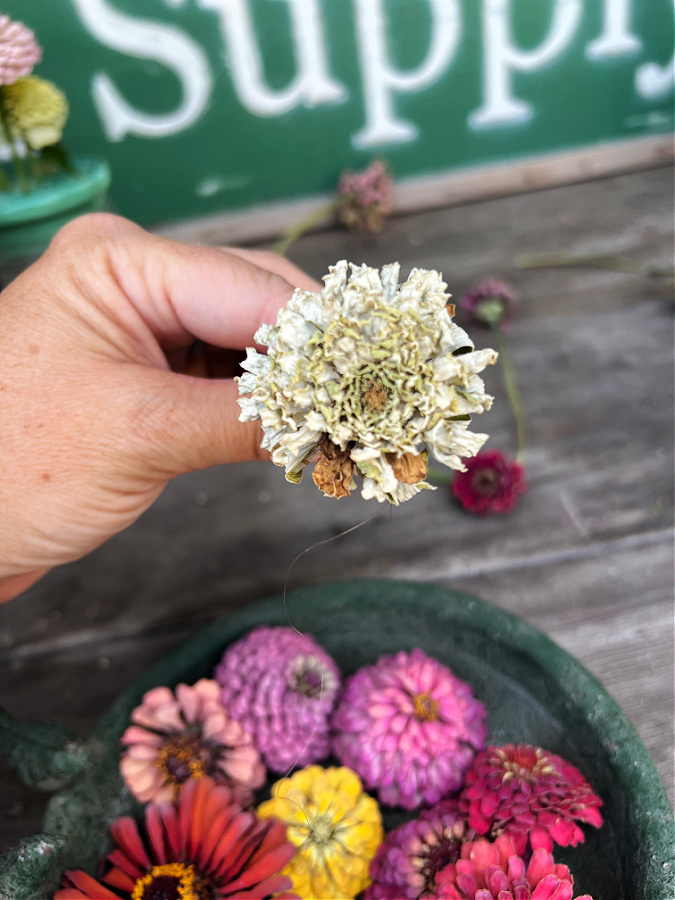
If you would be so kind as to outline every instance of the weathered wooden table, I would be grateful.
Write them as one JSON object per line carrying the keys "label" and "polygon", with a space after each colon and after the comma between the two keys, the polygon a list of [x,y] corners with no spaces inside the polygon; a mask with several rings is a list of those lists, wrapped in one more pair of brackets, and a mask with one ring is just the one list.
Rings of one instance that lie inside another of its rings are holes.
{"label": "weathered wooden table", "polygon": [[[661,169],[399,218],[379,238],[360,238],[337,231],[312,234],[293,246],[290,256],[318,278],[338,258],[378,265],[393,261],[442,270],[456,298],[482,276],[502,276],[521,292],[519,314],[508,337],[527,416],[529,439],[526,461],[530,492],[510,516],[475,519],[455,508],[445,489],[424,493],[352,533],[307,552],[292,569],[290,586],[359,576],[432,581],[469,592],[529,619],[584,663],[619,701],[650,751],[669,790],[673,789],[673,458],[673,305],[667,286],[636,276],[591,269],[513,270],[513,259],[519,253],[562,249],[673,262],[673,171]],[[373,507],[357,498],[336,502],[321,497],[308,478],[301,487],[288,486],[281,471],[268,464],[249,464],[203,471],[176,480],[138,523],[84,560],[55,571],[20,598],[0,608],[0,703],[20,717],[52,718],[85,730],[139,673],[214,616],[281,589],[293,558],[314,543],[338,534],[373,514]],[[22,786],[0,762],[0,845],[10,845],[37,828],[46,797]],[[516,433],[497,367],[487,372],[488,388],[498,399],[479,425],[492,434],[490,445],[513,452]],[[490,336],[475,334],[486,346]]]}

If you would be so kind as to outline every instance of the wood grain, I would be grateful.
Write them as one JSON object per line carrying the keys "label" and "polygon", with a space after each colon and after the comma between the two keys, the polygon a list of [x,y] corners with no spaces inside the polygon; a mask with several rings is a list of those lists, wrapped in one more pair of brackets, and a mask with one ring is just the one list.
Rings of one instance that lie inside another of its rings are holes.
{"label": "wood grain", "polygon": [[[336,502],[321,497],[310,482],[297,487],[286,484],[280,469],[256,463],[209,470],[176,479],[140,521],[85,559],[54,572],[20,598],[0,608],[0,703],[28,718],[52,717],[84,729],[144,668],[210,618],[284,587],[351,577],[387,577],[433,581],[454,586],[529,618],[590,668],[627,711],[672,792],[673,640],[672,636],[673,458],[673,309],[667,286],[633,276],[583,269],[515,271],[511,261],[520,253],[567,249],[576,253],[618,253],[640,259],[671,261],[673,236],[673,171],[657,170],[398,218],[380,238],[359,238],[337,231],[310,235],[293,246],[290,256],[316,276],[341,256],[375,265],[399,259],[406,270],[413,265],[440,268],[457,298],[476,278],[498,274],[515,284],[521,296],[519,314],[508,337],[526,410],[529,440],[525,461],[530,491],[509,518],[475,519],[460,512],[443,487],[394,510],[375,508],[357,498]],[[35,828],[41,801],[0,772],[0,842],[12,842]],[[494,409],[475,424],[492,435],[491,445],[513,451],[514,427],[497,368],[488,372],[488,385],[496,398]],[[346,536],[342,532],[377,512],[381,515]],[[288,573],[294,558],[314,543],[337,538],[304,554]],[[476,334],[484,346],[490,336]]]}

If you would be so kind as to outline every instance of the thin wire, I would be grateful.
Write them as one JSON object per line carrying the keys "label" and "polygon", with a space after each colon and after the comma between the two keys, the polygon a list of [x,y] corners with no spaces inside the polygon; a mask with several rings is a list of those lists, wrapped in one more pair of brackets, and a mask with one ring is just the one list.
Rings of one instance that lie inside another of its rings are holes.
{"label": "thin wire", "polygon": [[379,512],[339,534],[315,543],[298,554],[291,563],[288,570],[284,585],[283,594],[283,604],[284,610],[289,626],[300,635],[303,633],[291,622],[287,604],[287,594],[289,581],[291,572],[296,563],[305,555],[316,548],[341,538],[351,533],[383,514]]}

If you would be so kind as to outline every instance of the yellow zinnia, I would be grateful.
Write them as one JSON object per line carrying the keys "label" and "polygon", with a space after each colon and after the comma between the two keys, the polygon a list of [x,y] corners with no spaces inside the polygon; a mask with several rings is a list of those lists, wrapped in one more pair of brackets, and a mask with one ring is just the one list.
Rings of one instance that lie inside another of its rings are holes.
{"label": "yellow zinnia", "polygon": [[308,766],[288,778],[283,778],[273,785],[271,799],[261,804],[258,810],[260,817],[276,817],[288,825],[287,839],[297,846],[297,853],[282,872],[292,879],[294,891],[302,898],[317,900],[351,900],[371,882],[369,874],[370,862],[383,838],[382,820],[377,802],[363,791],[361,781],[353,771],[345,767],[325,769],[319,766]]}
{"label": "yellow zinnia", "polygon": [[50,82],[35,76],[21,77],[12,84],[3,86],[4,101],[13,137],[25,140],[31,149],[38,150],[58,143],[61,139],[68,113],[68,106],[65,94]]}

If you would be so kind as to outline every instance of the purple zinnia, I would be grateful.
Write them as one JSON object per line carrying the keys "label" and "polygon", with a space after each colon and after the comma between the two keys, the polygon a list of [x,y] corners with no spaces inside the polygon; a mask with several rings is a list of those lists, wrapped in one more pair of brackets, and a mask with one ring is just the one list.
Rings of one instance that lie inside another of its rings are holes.
{"label": "purple zinnia", "polygon": [[475,839],[476,833],[459,813],[457,801],[443,801],[430,809],[423,811],[417,819],[403,824],[388,834],[378,850],[371,864],[372,883],[365,892],[364,900],[417,900],[421,897],[437,897],[436,876],[446,868],[459,860],[463,843]]}
{"label": "purple zinnia", "polygon": [[488,279],[482,281],[475,286],[462,298],[460,305],[469,314],[473,324],[484,327],[508,330],[515,308],[517,301],[516,293],[504,282],[494,279]]}
{"label": "purple zinnia", "polygon": [[35,64],[41,61],[42,51],[35,39],[34,33],[22,23],[12,20],[6,15],[0,15],[0,85],[11,85],[19,78],[30,74]]}
{"label": "purple zinnia", "polygon": [[460,788],[464,774],[470,766],[477,751],[484,746],[486,737],[485,708],[473,695],[469,686],[458,678],[446,667],[419,649],[383,657],[374,665],[362,668],[347,681],[342,698],[333,718],[334,738],[333,749],[340,762],[357,772],[368,789],[377,789],[381,802],[410,809],[423,803],[433,804]]}
{"label": "purple zinnia", "polygon": [[329,721],[340,685],[340,673],[333,659],[308,634],[300,634],[291,627],[259,627],[231,646],[225,653],[214,675],[222,687],[222,700],[230,715],[242,724],[251,735],[267,767],[283,774],[292,767],[302,767],[325,758],[330,750]]}

